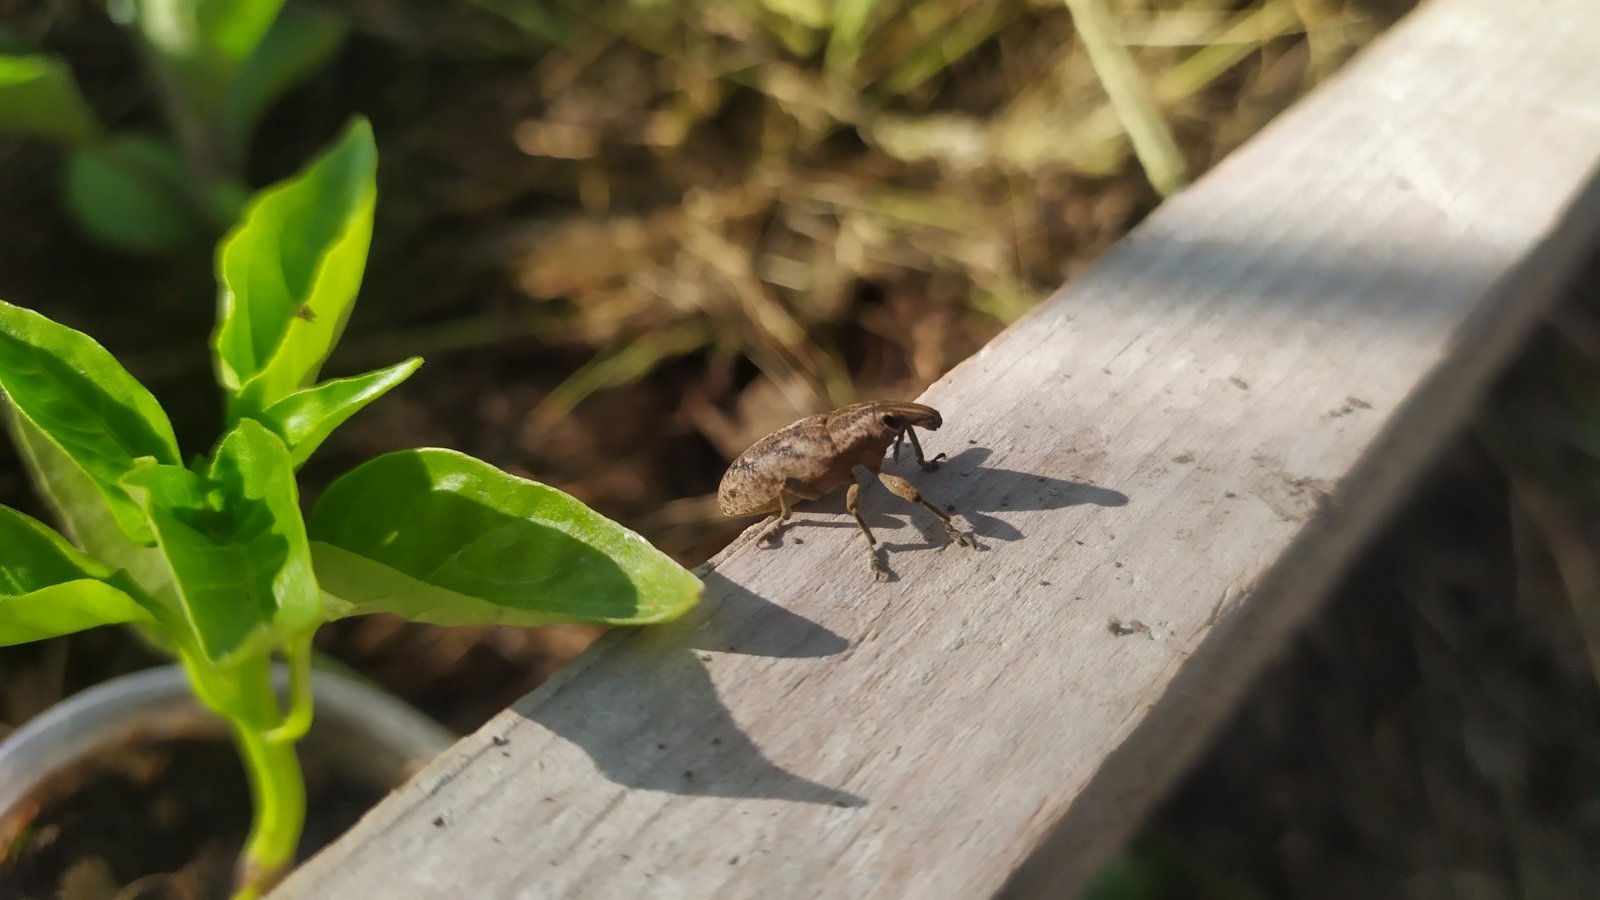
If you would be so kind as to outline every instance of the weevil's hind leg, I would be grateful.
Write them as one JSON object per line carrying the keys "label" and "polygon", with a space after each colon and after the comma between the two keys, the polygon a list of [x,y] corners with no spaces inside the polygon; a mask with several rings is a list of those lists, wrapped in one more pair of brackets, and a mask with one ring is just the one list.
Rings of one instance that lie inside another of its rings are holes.
{"label": "weevil's hind leg", "polygon": [[798,501],[819,499],[820,495],[808,488],[798,488],[789,484],[786,480],[780,480],[777,487],[777,496],[779,504],[779,514],[776,520],[757,537],[758,546],[771,539],[770,547],[778,547],[781,543],[778,535],[791,516],[792,510],[791,503]]}
{"label": "weevil's hind leg", "polygon": [[943,509],[923,497],[914,484],[904,478],[880,472],[877,476],[887,489],[902,499],[922,505],[939,517],[949,538],[955,543],[969,547],[976,546],[974,542],[956,528],[950,515]]}
{"label": "weevil's hind leg", "polygon": [[[931,460],[925,459],[923,451],[913,429],[908,426],[902,434],[909,437],[917,463],[926,471],[931,471],[937,469],[941,460],[946,458],[947,454],[942,453]],[[898,437],[896,447],[898,451]]]}
{"label": "weevil's hind leg", "polygon": [[780,481],[777,492],[780,509],[778,517],[756,538],[757,547],[765,545],[772,548],[782,545],[779,534],[791,515],[790,492],[784,482]]}
{"label": "weevil's hind leg", "polygon": [[858,481],[852,481],[846,491],[846,508],[855,519],[866,539],[869,556],[869,567],[875,580],[883,580],[887,574],[886,570],[879,558],[879,551],[876,540],[860,513],[858,503],[860,485]]}

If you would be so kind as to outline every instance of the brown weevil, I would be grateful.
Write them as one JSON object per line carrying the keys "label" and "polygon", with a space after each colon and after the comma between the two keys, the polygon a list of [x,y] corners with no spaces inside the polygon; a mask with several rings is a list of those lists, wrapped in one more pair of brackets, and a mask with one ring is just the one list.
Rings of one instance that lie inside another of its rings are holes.
{"label": "brown weevil", "polygon": [[876,477],[889,491],[905,500],[923,505],[940,519],[950,540],[965,547],[975,544],[956,528],[948,512],[924,498],[913,484],[905,478],[880,472],[886,453],[892,444],[897,459],[901,442],[909,438],[917,463],[925,470],[936,469],[944,454],[927,461],[912,427],[936,430],[943,424],[939,411],[913,402],[875,401],[854,404],[804,418],[760,439],[732,462],[719,484],[718,506],[725,515],[736,516],[778,512],[778,518],[757,540],[774,538],[790,516],[792,503],[820,498],[847,484],[846,506],[867,539],[872,574],[879,580],[887,573],[878,558],[875,538],[858,510],[858,496],[864,476]]}

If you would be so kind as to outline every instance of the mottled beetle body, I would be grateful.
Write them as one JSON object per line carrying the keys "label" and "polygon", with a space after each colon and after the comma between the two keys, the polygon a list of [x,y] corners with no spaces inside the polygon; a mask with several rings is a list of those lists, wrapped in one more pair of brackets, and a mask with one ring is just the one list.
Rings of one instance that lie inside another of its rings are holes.
{"label": "mottled beetle body", "polygon": [[880,401],[855,404],[803,418],[760,439],[735,460],[724,475],[718,491],[718,505],[723,513],[733,516],[780,512],[784,500],[815,499],[854,481],[853,468],[859,464],[874,472],[880,470],[889,447],[913,425],[935,431],[943,424],[939,411],[917,403]]}
{"label": "mottled beetle body", "polygon": [[955,529],[947,512],[924,499],[909,480],[880,472],[891,444],[898,454],[900,440],[910,440],[918,463],[925,469],[937,468],[938,458],[926,461],[912,427],[936,430],[943,424],[941,414],[931,407],[911,402],[877,401],[854,404],[799,420],[757,441],[729,465],[718,489],[718,505],[723,513],[733,516],[778,512],[779,517],[761,538],[773,537],[789,517],[791,503],[819,498],[848,484],[846,505],[868,541],[873,574],[881,578],[884,572],[875,550],[876,540],[858,511],[859,480],[869,473],[902,499],[921,504],[939,516],[952,540],[969,547],[969,539]]}

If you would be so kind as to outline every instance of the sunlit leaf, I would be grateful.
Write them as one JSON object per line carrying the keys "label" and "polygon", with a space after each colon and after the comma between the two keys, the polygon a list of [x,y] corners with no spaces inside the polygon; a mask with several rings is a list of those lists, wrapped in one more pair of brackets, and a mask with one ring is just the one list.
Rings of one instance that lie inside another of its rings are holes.
{"label": "sunlit leaf", "polygon": [[7,507],[0,506],[0,645],[24,643],[109,624],[155,621],[150,611],[114,583],[118,572],[84,555],[46,525]]}
{"label": "sunlit leaf", "polygon": [[295,466],[302,465],[332,431],[361,409],[409,377],[422,363],[421,358],[413,358],[388,368],[354,377],[333,380],[292,394],[274,404],[261,417],[261,421],[276,432],[288,446]]}
{"label": "sunlit leaf", "polygon": [[450,450],[424,449],[391,453],[364,464],[336,481],[319,500],[308,524],[320,583],[340,603],[333,611],[345,615],[384,611],[420,621],[451,625],[493,623],[523,625],[569,622],[631,624],[670,621],[694,606],[702,586],[696,578],[636,534],[607,519],[560,490],[507,474],[484,462]]}
{"label": "sunlit leaf", "polygon": [[255,420],[243,420],[224,438],[207,473],[203,476],[180,466],[151,464],[135,470],[124,479],[149,516],[173,572],[179,598],[200,650],[214,663],[226,664],[230,659],[265,652],[295,635],[313,630],[322,618],[321,599],[313,572],[287,449],[280,439]]}
{"label": "sunlit leaf", "polygon": [[229,421],[261,413],[281,399],[311,384],[341,334],[360,286],[371,234],[377,158],[369,124],[358,118],[337,144],[298,175],[256,195],[218,250],[219,324],[212,343],[218,379],[230,396]]}
{"label": "sunlit leaf", "polygon": [[103,347],[85,335],[34,312],[0,301],[0,386],[19,415],[33,426],[92,481],[121,530],[135,542],[148,543],[152,536],[143,514],[118,483],[138,458],[151,457],[160,463],[176,464],[180,458],[171,425],[155,398],[138,382]]}
{"label": "sunlit leaf", "polygon": [[100,487],[42,432],[8,406],[6,421],[19,452],[34,478],[34,489],[46,500],[54,515],[56,523],[78,547],[100,563],[125,572],[153,602],[172,610],[178,610],[177,597],[172,587],[170,570],[159,548],[133,540],[119,526]]}

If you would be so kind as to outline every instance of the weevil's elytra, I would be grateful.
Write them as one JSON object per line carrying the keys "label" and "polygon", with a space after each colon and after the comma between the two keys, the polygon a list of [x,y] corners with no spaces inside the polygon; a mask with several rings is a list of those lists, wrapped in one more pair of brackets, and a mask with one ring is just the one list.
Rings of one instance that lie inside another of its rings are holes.
{"label": "weevil's elytra", "polygon": [[758,440],[729,465],[718,489],[718,505],[723,513],[733,516],[778,512],[778,518],[760,539],[776,538],[795,501],[817,499],[847,484],[846,506],[867,539],[873,576],[881,578],[886,574],[876,552],[876,540],[860,514],[857,501],[862,477],[870,474],[897,496],[924,506],[940,518],[951,540],[966,547],[974,544],[955,528],[949,513],[925,499],[909,480],[880,472],[889,446],[893,445],[897,454],[902,440],[910,440],[917,461],[926,471],[936,468],[943,455],[927,461],[912,427],[936,430],[943,424],[939,411],[921,404],[895,401],[876,401],[849,405],[827,413],[808,416]]}

